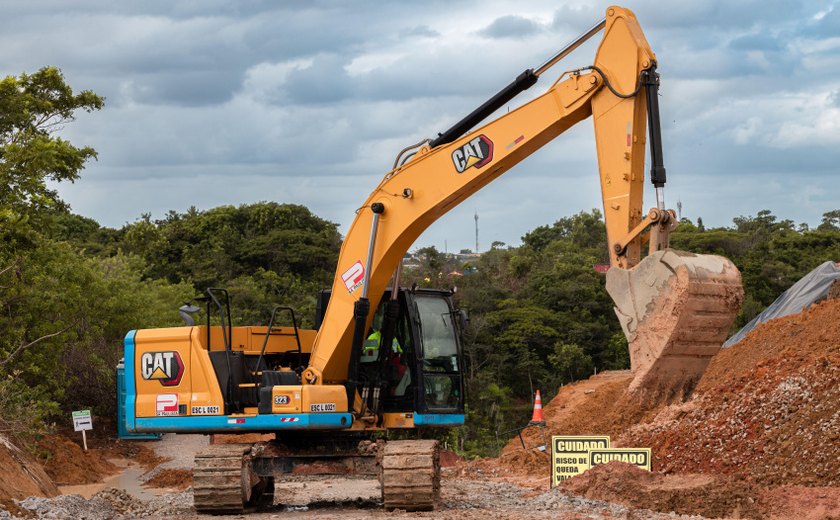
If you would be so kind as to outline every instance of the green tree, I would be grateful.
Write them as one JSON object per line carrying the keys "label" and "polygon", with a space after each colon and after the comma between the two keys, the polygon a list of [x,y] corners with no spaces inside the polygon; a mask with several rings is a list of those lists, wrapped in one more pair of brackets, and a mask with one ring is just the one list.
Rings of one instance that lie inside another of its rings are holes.
{"label": "green tree", "polygon": [[840,231],[840,210],[833,210],[823,214],[821,223],[816,230],[820,231]]}
{"label": "green tree", "polygon": [[63,410],[79,407],[91,407],[99,413],[113,414],[114,410],[113,370],[121,354],[121,343],[130,329],[178,325],[177,305],[195,294],[190,284],[173,285],[161,280],[143,280],[143,262],[139,258],[120,255],[108,258],[88,258],[80,255],[71,244],[39,238],[29,249],[14,256],[3,255],[2,260],[6,266],[0,273],[0,331],[0,380],[7,378],[6,388],[19,397],[6,403],[0,403],[0,419],[15,417],[22,403],[26,403],[33,418],[32,427]]}
{"label": "green tree", "polygon": [[548,355],[548,361],[552,364],[557,382],[563,384],[586,378],[593,374],[594,370],[594,365],[591,357],[585,353],[583,349],[577,345],[560,342],[555,345],[554,353]]}
{"label": "green tree", "polygon": [[86,90],[76,94],[66,82],[60,70],[54,67],[45,67],[34,73],[6,77],[0,81],[0,221],[6,229],[17,229],[28,220],[44,216],[44,210],[65,207],[56,192],[48,187],[48,182],[75,181],[87,160],[97,157],[95,150],[88,146],[78,147],[55,135],[63,126],[73,121],[77,110],[91,111],[102,109],[104,98]]}

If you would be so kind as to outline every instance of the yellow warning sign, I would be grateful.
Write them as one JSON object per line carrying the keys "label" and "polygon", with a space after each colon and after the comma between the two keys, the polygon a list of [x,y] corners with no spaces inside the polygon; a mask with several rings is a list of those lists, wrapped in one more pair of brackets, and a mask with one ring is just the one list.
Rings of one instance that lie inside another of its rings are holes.
{"label": "yellow warning sign", "polygon": [[552,436],[552,486],[577,475],[590,468],[589,451],[597,449],[608,449],[610,445],[610,436]]}
{"label": "yellow warning sign", "polygon": [[614,461],[620,461],[635,465],[642,469],[651,471],[651,448],[604,448],[602,449],[592,449],[589,454],[591,467],[601,464],[605,464]]}

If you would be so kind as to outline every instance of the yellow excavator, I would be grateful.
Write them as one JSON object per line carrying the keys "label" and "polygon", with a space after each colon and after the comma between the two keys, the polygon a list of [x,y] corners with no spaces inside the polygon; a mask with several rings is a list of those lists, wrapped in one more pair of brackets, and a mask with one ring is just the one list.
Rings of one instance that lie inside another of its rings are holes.
{"label": "yellow excavator", "polygon": [[[416,510],[433,509],[439,493],[438,445],[430,440],[385,441],[382,431],[453,426],[464,422],[463,360],[459,332],[466,320],[447,291],[400,287],[400,260],[422,232],[445,213],[579,121],[593,117],[611,267],[605,282],[628,340],[634,377],[630,391],[646,398],[674,397],[691,388],[725,339],[743,297],[739,271],[725,258],[670,250],[668,237],[678,223],[675,213],[664,204],[665,173],[660,135],[657,62],[632,11],[610,6],[606,17],[539,67],[524,71],[509,85],[444,133],[401,151],[394,165],[359,209],[343,243],[332,288],[321,293],[315,330],[299,330],[292,308],[276,307],[267,326],[231,326],[228,293],[216,288],[181,309],[186,327],[130,331],[126,337],[120,413],[121,428],[130,433],[184,432],[189,433],[274,432],[274,441],[252,445],[213,445],[197,455],[193,480],[196,509],[203,512],[236,513],[273,496],[275,476],[315,472],[379,475],[385,507]],[[541,96],[477,128],[490,115],[537,82],[545,72],[589,38],[604,31],[593,64],[564,73]],[[646,145],[651,149],[651,177],[657,206],[645,212],[642,202]],[[206,305],[207,323],[196,326],[192,316],[201,306]],[[274,325],[284,312],[290,315],[291,327]],[[210,314],[217,314],[220,325],[211,325]]]}

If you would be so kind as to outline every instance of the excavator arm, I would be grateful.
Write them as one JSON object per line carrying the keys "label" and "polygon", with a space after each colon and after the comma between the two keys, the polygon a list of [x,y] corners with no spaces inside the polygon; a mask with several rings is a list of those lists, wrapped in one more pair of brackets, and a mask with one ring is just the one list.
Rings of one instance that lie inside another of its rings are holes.
{"label": "excavator arm", "polygon": [[[448,292],[428,290],[399,292],[399,266],[404,255],[423,231],[452,208],[578,122],[593,117],[611,266],[605,283],[628,341],[634,378],[630,388],[668,398],[693,385],[725,338],[743,296],[738,270],[725,258],[670,250],[668,238],[677,218],[664,204],[665,172],[659,135],[656,59],[631,11],[610,6],[604,19],[541,66],[524,71],[515,81],[436,139],[417,146],[383,178],[359,209],[343,243],[328,304],[318,332],[273,326],[278,306],[267,327],[232,327],[226,292],[208,288],[208,325],[132,331],[126,335],[124,372],[118,371],[120,423],[126,432],[275,432],[278,441],[253,446],[215,445],[197,455],[193,478],[197,511],[235,514],[273,494],[275,475],[315,464],[329,472],[379,473],[385,508],[433,510],[440,490],[438,443],[430,440],[371,442],[356,434],[370,430],[454,425],[464,423],[462,366]],[[563,75],[536,99],[474,130],[482,121],[539,79],[550,67],[590,37],[603,30],[602,40],[592,65]],[[657,206],[645,214],[642,199],[646,143],[651,149],[651,178],[657,193]],[[390,282],[392,289],[372,346],[365,342],[374,313]],[[210,326],[211,303],[221,313],[221,327]],[[362,346],[379,353],[362,360]],[[297,369],[309,353],[309,362],[299,377]],[[403,335],[405,353],[396,338],[397,330]],[[185,315],[197,308],[184,306]]]}
{"label": "excavator arm", "polygon": [[[645,216],[642,205],[647,115],[657,115],[652,124],[654,141],[658,140],[658,109],[648,111],[648,102],[656,103],[656,60],[632,11],[618,7],[609,7],[606,18],[542,66],[526,71],[503,91],[438,138],[421,147],[406,161],[388,173],[360,208],[344,240],[326,314],[315,341],[310,362],[303,374],[304,384],[352,383],[356,351],[371,321],[370,307],[376,308],[406,252],[425,229],[451,209],[578,122],[593,116],[602,192],[612,266],[619,270],[632,269],[640,262],[643,240],[651,240],[651,250],[667,250],[667,234],[675,225],[673,212],[665,211],[661,193],[665,173],[661,161],[661,144],[653,142],[652,179],[657,190],[658,207]],[[603,27],[603,37],[592,66],[571,72],[565,80],[562,76],[543,95],[471,132],[475,124],[535,82],[549,67]]]}

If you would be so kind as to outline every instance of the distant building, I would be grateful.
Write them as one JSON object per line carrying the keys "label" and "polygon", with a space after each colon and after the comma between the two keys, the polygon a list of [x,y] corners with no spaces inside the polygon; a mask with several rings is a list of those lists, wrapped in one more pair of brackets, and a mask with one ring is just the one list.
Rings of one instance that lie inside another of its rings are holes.
{"label": "distant building", "polygon": [[408,252],[403,256],[402,262],[402,267],[407,268],[417,268],[421,266],[420,259],[415,254]]}
{"label": "distant building", "polygon": [[461,250],[461,253],[451,255],[457,260],[460,261],[465,261],[477,259],[483,255],[480,253],[474,253],[468,249],[466,250]]}

